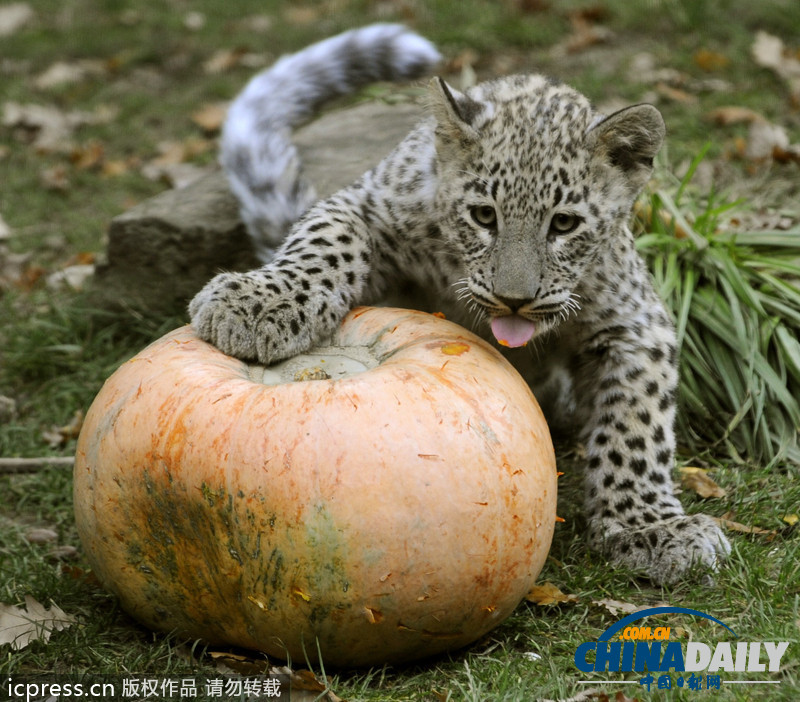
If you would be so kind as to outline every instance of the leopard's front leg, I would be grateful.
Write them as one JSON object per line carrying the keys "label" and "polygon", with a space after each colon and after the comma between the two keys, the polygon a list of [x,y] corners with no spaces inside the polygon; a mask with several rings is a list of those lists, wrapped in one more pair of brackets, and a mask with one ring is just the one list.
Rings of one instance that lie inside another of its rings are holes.
{"label": "leopard's front leg", "polygon": [[192,324],[198,336],[230,355],[267,364],[304,352],[333,333],[349,310],[362,303],[370,288],[371,248],[367,226],[355,213],[344,193],[338,199],[314,208],[295,226],[273,261],[259,269],[242,273],[222,273],[211,280],[192,300],[189,307]]}
{"label": "leopard's front leg", "polygon": [[673,491],[672,474],[675,443],[673,427],[676,404],[677,375],[674,333],[659,308],[653,311],[652,318],[665,320],[648,328],[614,326],[595,335],[592,347],[584,350],[581,396],[584,416],[588,419],[584,432],[587,451],[585,483],[590,545],[602,551],[615,562],[645,573],[655,583],[673,583],[697,563],[714,569],[731,548],[715,522],[707,515],[687,515]]}

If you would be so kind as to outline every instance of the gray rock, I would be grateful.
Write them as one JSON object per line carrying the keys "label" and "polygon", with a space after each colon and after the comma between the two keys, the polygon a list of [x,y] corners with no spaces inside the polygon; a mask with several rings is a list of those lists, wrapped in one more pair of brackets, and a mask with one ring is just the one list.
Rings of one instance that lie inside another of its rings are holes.
{"label": "gray rock", "polygon": [[[245,270],[259,265],[238,213],[238,206],[221,172],[214,172],[181,189],[161,193],[113,219],[109,231],[109,242],[105,261],[98,265],[92,289],[101,304],[160,314],[180,313],[205,282],[220,270]],[[422,108],[412,103],[387,104],[371,102],[327,114],[298,131],[294,138],[305,164],[305,172],[322,198],[349,184],[374,165],[400,141],[422,115]]]}
{"label": "gray rock", "polygon": [[355,180],[375,165],[401,141],[424,114],[421,106],[411,103],[401,103],[390,105],[379,102],[367,102],[348,109],[330,113],[311,123],[298,132],[295,139],[308,176],[315,186],[320,197],[327,197]]}

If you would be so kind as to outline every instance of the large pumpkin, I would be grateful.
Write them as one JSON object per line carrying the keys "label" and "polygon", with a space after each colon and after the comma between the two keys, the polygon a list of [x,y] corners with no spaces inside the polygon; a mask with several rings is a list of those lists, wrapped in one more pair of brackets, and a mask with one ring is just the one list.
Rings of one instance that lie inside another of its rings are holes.
{"label": "large pumpkin", "polygon": [[77,528],[94,571],[133,617],[155,629],[264,651],[276,657],[317,660],[334,665],[367,665],[408,660],[466,645],[497,625],[513,610],[533,584],[545,561],[554,529],[556,497],[555,459],[547,427],[529,388],[497,351],[459,326],[424,313],[386,308],[361,308],[349,313],[327,353],[300,357],[268,370],[228,357],[183,328],[166,335],[123,365],[104,385],[87,414],[77,449],[74,490]]}

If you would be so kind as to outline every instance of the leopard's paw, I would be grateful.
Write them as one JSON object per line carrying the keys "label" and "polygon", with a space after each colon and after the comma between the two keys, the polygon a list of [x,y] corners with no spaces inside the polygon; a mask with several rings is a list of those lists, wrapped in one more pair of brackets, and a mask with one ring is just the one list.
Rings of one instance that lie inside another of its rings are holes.
{"label": "leopard's paw", "polygon": [[194,297],[189,306],[192,326],[199,337],[211,343],[226,354],[245,360],[257,360],[266,365],[307,350],[313,343],[313,330],[301,323],[303,316],[294,300],[275,293],[277,286],[253,277],[252,273],[223,273],[215,277]]}
{"label": "leopard's paw", "polygon": [[622,527],[618,524],[606,525],[605,533],[599,533],[591,541],[615,563],[643,573],[655,584],[671,584],[681,579],[692,569],[698,566],[715,571],[730,551],[730,544],[715,521],[706,515],[684,515],[642,527]]}

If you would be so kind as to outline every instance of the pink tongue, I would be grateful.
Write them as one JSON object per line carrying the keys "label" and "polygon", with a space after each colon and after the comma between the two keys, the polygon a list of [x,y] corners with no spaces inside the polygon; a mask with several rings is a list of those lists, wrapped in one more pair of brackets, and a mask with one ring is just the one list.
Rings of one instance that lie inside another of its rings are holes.
{"label": "pink tongue", "polygon": [[506,316],[492,318],[491,323],[491,328],[494,335],[500,345],[510,347],[517,347],[524,346],[531,338],[535,331],[535,324],[519,315],[514,314]]}

